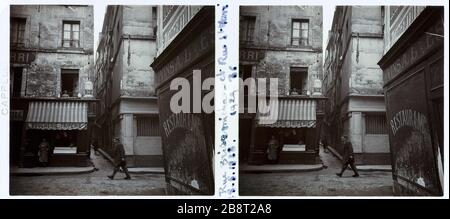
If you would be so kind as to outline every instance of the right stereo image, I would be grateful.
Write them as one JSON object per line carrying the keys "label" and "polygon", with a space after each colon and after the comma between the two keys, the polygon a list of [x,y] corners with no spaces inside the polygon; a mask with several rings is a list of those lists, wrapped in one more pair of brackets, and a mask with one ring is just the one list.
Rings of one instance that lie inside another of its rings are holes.
{"label": "right stereo image", "polygon": [[442,196],[444,183],[444,7],[438,6],[272,6],[240,6],[239,47],[240,102],[239,131],[239,196]]}

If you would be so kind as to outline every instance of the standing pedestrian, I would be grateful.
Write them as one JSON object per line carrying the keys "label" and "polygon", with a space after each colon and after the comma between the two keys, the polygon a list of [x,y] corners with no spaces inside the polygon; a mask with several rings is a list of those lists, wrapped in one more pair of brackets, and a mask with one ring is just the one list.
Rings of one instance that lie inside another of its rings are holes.
{"label": "standing pedestrian", "polygon": [[344,146],[344,154],[343,159],[344,163],[342,169],[340,173],[336,173],[337,176],[342,177],[342,175],[346,169],[349,164],[350,166],[354,172],[353,178],[354,177],[359,177],[355,164],[353,149],[352,145],[350,141],[348,141],[348,137],[345,135],[344,134],[341,138],[342,143]]}
{"label": "standing pedestrian", "polygon": [[324,136],[321,142],[322,143],[322,147],[323,147],[325,153],[328,153],[328,149],[327,149],[329,145],[328,144],[327,138],[328,137]]}
{"label": "standing pedestrian", "polygon": [[121,167],[124,172],[125,172],[126,176],[124,179],[128,180],[131,179],[126,164],[125,153],[123,144],[121,143],[119,137],[118,139],[117,137],[113,139],[113,144],[115,145],[114,162],[114,169],[113,174],[107,177],[111,179],[111,180],[115,178],[114,177],[117,172]]}
{"label": "standing pedestrian", "polygon": [[270,140],[269,141],[267,151],[267,156],[269,163],[274,164],[278,161],[278,153],[279,143],[275,136],[273,135],[272,135]]}
{"label": "standing pedestrian", "polygon": [[45,138],[43,138],[41,143],[39,144],[38,149],[38,158],[40,166],[45,167],[49,166],[48,165],[48,161],[49,157],[48,158],[49,148],[49,144]]}

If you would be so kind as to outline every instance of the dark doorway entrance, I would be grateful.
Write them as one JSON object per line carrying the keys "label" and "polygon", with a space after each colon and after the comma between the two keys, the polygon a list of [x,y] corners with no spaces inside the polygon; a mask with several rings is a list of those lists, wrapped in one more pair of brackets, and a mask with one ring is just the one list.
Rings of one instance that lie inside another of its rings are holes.
{"label": "dark doorway entrance", "polygon": [[251,140],[252,136],[251,134],[253,119],[241,118],[239,121],[239,161],[242,163],[247,163],[250,149]]}

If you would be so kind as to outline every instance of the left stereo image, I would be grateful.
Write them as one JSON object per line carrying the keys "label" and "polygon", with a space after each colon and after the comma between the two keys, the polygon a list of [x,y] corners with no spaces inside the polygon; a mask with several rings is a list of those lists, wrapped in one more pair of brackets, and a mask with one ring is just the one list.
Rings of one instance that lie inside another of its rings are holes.
{"label": "left stereo image", "polygon": [[80,195],[84,196],[127,195],[214,195],[214,68],[215,41],[214,30],[215,6],[167,5],[109,5],[104,8],[95,8],[90,5],[10,5],[10,195]]}

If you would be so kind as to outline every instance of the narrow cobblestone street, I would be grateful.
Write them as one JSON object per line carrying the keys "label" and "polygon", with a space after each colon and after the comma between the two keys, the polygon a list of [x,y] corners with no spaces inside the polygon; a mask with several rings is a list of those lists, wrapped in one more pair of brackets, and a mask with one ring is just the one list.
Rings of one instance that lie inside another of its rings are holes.
{"label": "narrow cobblestone street", "polygon": [[263,196],[392,196],[392,176],[391,172],[376,171],[366,172],[359,171],[360,177],[356,178],[352,177],[353,173],[350,169],[346,171],[341,179],[335,175],[340,171],[341,166],[341,162],[330,153],[332,152],[325,153],[321,151],[320,156],[324,163],[328,168],[319,171],[305,172],[277,173],[247,174],[240,174],[240,183],[239,187],[240,195]]}
{"label": "narrow cobblestone street", "polygon": [[92,151],[91,156],[94,165],[99,170],[88,174],[65,175],[26,176],[11,176],[10,183],[10,194],[13,195],[79,195],[93,196],[110,195],[165,195],[165,182],[163,174],[131,174],[132,180],[127,180],[123,179],[125,175],[121,172],[117,173],[114,180],[107,179],[107,175],[111,174],[113,170],[111,163],[100,155],[96,155]]}

